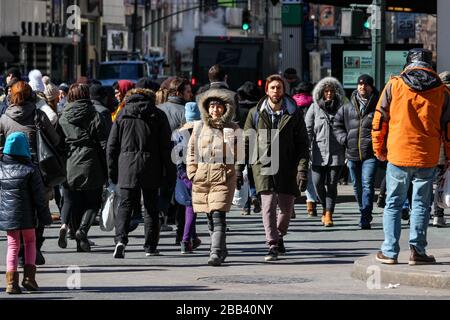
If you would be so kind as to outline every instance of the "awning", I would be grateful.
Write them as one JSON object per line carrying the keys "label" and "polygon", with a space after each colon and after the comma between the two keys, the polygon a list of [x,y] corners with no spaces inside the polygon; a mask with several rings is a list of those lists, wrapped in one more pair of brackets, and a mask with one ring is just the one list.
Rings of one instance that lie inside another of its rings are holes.
{"label": "awning", "polygon": [[14,60],[14,58],[12,54],[4,47],[0,44],[0,62],[13,62]]}

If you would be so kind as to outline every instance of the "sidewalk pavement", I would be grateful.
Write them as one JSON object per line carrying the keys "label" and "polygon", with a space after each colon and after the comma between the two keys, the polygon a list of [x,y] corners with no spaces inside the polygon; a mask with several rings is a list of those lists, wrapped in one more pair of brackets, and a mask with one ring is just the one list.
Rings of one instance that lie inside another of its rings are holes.
{"label": "sidewalk pavement", "polygon": [[450,248],[445,249],[429,249],[426,254],[432,254],[436,258],[437,264],[431,265],[423,265],[409,266],[408,263],[410,251],[405,251],[401,252],[398,259],[399,263],[395,265],[390,265],[382,264],[376,260],[374,254],[361,258],[355,261],[352,274],[354,278],[366,281],[374,281],[374,275],[379,278],[381,283],[387,283],[411,286],[426,287],[445,289],[450,289]]}

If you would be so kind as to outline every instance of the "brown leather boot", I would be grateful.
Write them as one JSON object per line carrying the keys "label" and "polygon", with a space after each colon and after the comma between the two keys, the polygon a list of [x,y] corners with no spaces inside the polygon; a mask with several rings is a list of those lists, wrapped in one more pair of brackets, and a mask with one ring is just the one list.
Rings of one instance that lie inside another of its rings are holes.
{"label": "brown leather boot", "polygon": [[29,291],[35,291],[39,290],[38,284],[37,284],[35,280],[36,270],[36,265],[26,264],[24,266],[24,277],[21,285]]}
{"label": "brown leather boot", "polygon": [[6,272],[6,288],[5,292],[9,294],[21,294],[22,292],[19,286],[19,272],[15,271],[10,271]]}
{"label": "brown leather boot", "polygon": [[315,202],[307,201],[307,210],[308,216],[317,216],[316,204]]}
{"label": "brown leather boot", "polygon": [[325,225],[325,219],[326,213],[326,209],[323,209],[323,213],[321,219],[322,224]]}
{"label": "brown leather boot", "polygon": [[333,213],[331,211],[327,210],[325,214],[324,221],[323,223],[325,227],[332,227],[333,225],[332,215]]}

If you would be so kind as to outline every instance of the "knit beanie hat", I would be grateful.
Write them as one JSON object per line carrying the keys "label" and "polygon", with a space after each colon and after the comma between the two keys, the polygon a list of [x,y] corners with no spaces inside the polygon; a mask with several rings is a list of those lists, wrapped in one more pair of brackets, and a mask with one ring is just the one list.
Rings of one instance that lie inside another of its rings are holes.
{"label": "knit beanie hat", "polygon": [[445,71],[441,73],[440,72],[439,76],[441,79],[443,83],[444,84],[450,87],[450,71]]}
{"label": "knit beanie hat", "polygon": [[46,86],[51,83],[51,80],[49,76],[44,76],[43,75],[42,80],[44,84],[44,86]]}
{"label": "knit beanie hat", "polygon": [[45,98],[46,96],[47,101],[51,101],[56,100],[59,96],[59,90],[57,86],[52,83],[49,83],[49,84],[45,86],[44,92]]}
{"label": "knit beanie hat", "polygon": [[62,83],[60,84],[58,89],[66,93],[67,95],[69,91],[69,86],[65,83]]}
{"label": "knit beanie hat", "polygon": [[20,156],[24,157],[31,158],[29,144],[27,136],[22,132],[14,132],[6,137],[5,145],[3,150],[3,154],[14,156]]}
{"label": "knit beanie hat", "polygon": [[39,70],[35,69],[31,71],[30,71],[28,75],[29,80],[29,84],[31,87],[33,91],[45,92],[44,91],[45,89],[44,84],[42,80],[42,74]]}
{"label": "knit beanie hat", "polygon": [[185,106],[185,117],[187,122],[189,122],[199,120],[201,119],[200,115],[200,111],[198,106],[197,103],[193,102],[187,102]]}

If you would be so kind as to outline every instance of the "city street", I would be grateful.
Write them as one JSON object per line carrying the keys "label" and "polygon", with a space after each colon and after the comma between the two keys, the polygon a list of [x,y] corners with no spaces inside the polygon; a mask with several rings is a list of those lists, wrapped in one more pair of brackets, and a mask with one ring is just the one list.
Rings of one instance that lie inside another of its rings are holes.
{"label": "city street", "polygon": [[[69,241],[67,250],[57,247],[58,223],[45,230],[47,238],[43,248],[47,264],[38,267],[37,280],[41,288],[39,292],[14,296],[0,292],[0,299],[15,299],[19,298],[64,300],[69,299],[117,299],[180,300],[180,307],[182,300],[284,300],[309,299],[313,300],[332,299],[450,299],[450,290],[405,286],[387,289],[388,284],[382,284],[380,289],[368,289],[366,282],[351,277],[354,261],[367,255],[373,255],[380,247],[382,239],[381,209],[376,208],[372,230],[360,230],[357,225],[358,214],[350,186],[338,186],[340,194],[336,208],[335,228],[324,228],[320,222],[320,217],[310,218],[305,215],[305,204],[296,204],[297,217],[292,221],[285,243],[288,252],[277,261],[269,263],[263,261],[266,250],[261,214],[253,214],[243,217],[235,207],[227,217],[229,230],[227,237],[229,256],[222,267],[208,267],[209,238],[205,216],[198,219],[198,230],[203,243],[195,254],[181,255],[179,247],[174,245],[175,231],[162,233],[159,247],[162,256],[146,257],[143,250],[143,225],[130,234],[130,242],[126,249],[125,259],[113,259],[113,232],[102,232],[97,225],[91,229],[90,239],[96,243],[91,253],[75,253],[75,241]],[[429,252],[439,248],[450,248],[449,228],[437,228],[430,226],[428,236]],[[1,266],[0,287],[5,288],[6,235],[2,232],[0,238],[0,250]],[[407,225],[404,220],[400,249],[407,250]],[[77,270],[81,272],[79,280],[70,270]],[[448,265],[443,264],[444,272],[449,272]],[[79,285],[80,289],[70,289]]]}

